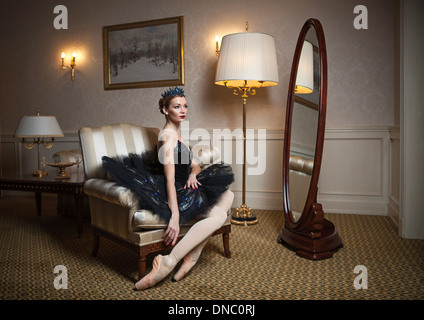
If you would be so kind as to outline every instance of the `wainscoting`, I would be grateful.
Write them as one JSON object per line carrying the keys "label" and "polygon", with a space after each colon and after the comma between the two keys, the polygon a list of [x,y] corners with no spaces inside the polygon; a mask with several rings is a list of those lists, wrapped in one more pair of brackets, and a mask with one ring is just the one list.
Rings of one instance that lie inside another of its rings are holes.
{"label": "wainscoting", "polygon": [[324,150],[319,187],[318,200],[323,204],[324,210],[328,212],[352,213],[386,215],[389,197],[391,156],[390,147],[390,136],[387,128],[350,128],[346,129],[330,129],[326,131]]}
{"label": "wainscoting", "polygon": [[[324,149],[318,195],[318,199],[327,213],[339,213],[389,215],[397,225],[399,218],[399,132],[398,128],[378,127],[353,127],[355,128],[326,129]],[[247,144],[248,150],[246,188],[246,204],[254,209],[273,210],[282,210],[282,162],[284,135],[284,130],[248,129]],[[240,129],[227,130],[202,130],[193,130],[187,138],[192,146],[198,143],[217,146],[221,153],[221,160],[231,164],[237,178],[231,188],[235,194],[234,206],[238,206],[241,202],[242,178],[242,144]],[[1,143],[2,172],[31,172],[37,169],[37,151],[25,149],[19,141],[10,135],[2,135]],[[43,146],[41,152],[48,162],[52,160],[52,155],[58,151],[79,148],[78,133],[67,133],[64,138],[59,138],[52,149],[46,150]],[[54,168],[47,167],[49,174],[55,174]]]}

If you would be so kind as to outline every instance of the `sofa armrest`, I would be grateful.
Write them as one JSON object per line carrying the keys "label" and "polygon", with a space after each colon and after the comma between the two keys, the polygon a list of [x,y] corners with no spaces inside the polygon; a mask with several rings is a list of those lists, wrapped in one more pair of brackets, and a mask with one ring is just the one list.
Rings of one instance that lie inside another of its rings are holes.
{"label": "sofa armrest", "polygon": [[104,179],[90,179],[85,182],[84,187],[84,193],[90,197],[94,197],[102,200],[134,210],[138,210],[139,208],[138,200],[131,190],[128,189],[119,185],[113,181],[108,180]]}

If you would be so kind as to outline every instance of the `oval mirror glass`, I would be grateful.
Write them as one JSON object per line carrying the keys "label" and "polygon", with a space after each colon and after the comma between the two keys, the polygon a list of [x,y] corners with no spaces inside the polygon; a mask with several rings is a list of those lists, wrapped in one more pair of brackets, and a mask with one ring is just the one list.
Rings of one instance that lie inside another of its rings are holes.
{"label": "oval mirror glass", "polygon": [[289,155],[289,198],[290,206],[293,222],[297,222],[300,218],[305,209],[306,202],[310,190],[316,147],[319,113],[320,87],[320,74],[319,45],[315,29],[311,26],[306,34],[302,47],[297,72],[294,94],[292,113]]}

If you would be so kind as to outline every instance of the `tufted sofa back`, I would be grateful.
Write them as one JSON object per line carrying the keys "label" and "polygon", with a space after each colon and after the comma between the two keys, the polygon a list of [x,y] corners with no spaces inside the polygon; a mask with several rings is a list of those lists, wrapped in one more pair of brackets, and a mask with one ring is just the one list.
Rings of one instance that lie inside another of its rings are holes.
{"label": "tufted sofa back", "polygon": [[114,124],[98,127],[84,127],[79,130],[79,135],[84,164],[84,168],[86,179],[99,178],[106,179],[106,171],[103,169],[101,157],[106,156],[112,157],[119,155],[126,155],[132,153],[141,153],[146,150],[151,150],[157,142],[159,132],[158,128],[143,127],[127,124]]}

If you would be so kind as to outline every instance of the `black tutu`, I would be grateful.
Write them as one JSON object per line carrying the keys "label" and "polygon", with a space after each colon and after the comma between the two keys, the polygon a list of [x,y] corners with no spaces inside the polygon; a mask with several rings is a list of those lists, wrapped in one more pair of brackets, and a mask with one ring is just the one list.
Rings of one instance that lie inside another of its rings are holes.
{"label": "black tutu", "polygon": [[[118,184],[131,190],[137,197],[141,207],[150,210],[164,221],[168,223],[171,216],[171,212],[168,206],[165,179],[163,171],[163,165],[159,162],[158,157],[157,146],[152,151],[148,151],[142,154],[129,154],[131,155],[112,158],[104,156],[102,159],[104,168]],[[175,175],[175,182],[180,219],[180,223],[188,223],[206,214],[208,210],[216,203],[221,194],[225,192],[234,180],[234,175],[230,166],[222,163],[213,164],[201,171],[196,178],[201,184],[198,189],[184,188],[191,170],[192,154],[191,150],[184,144],[179,141],[174,151]]]}

